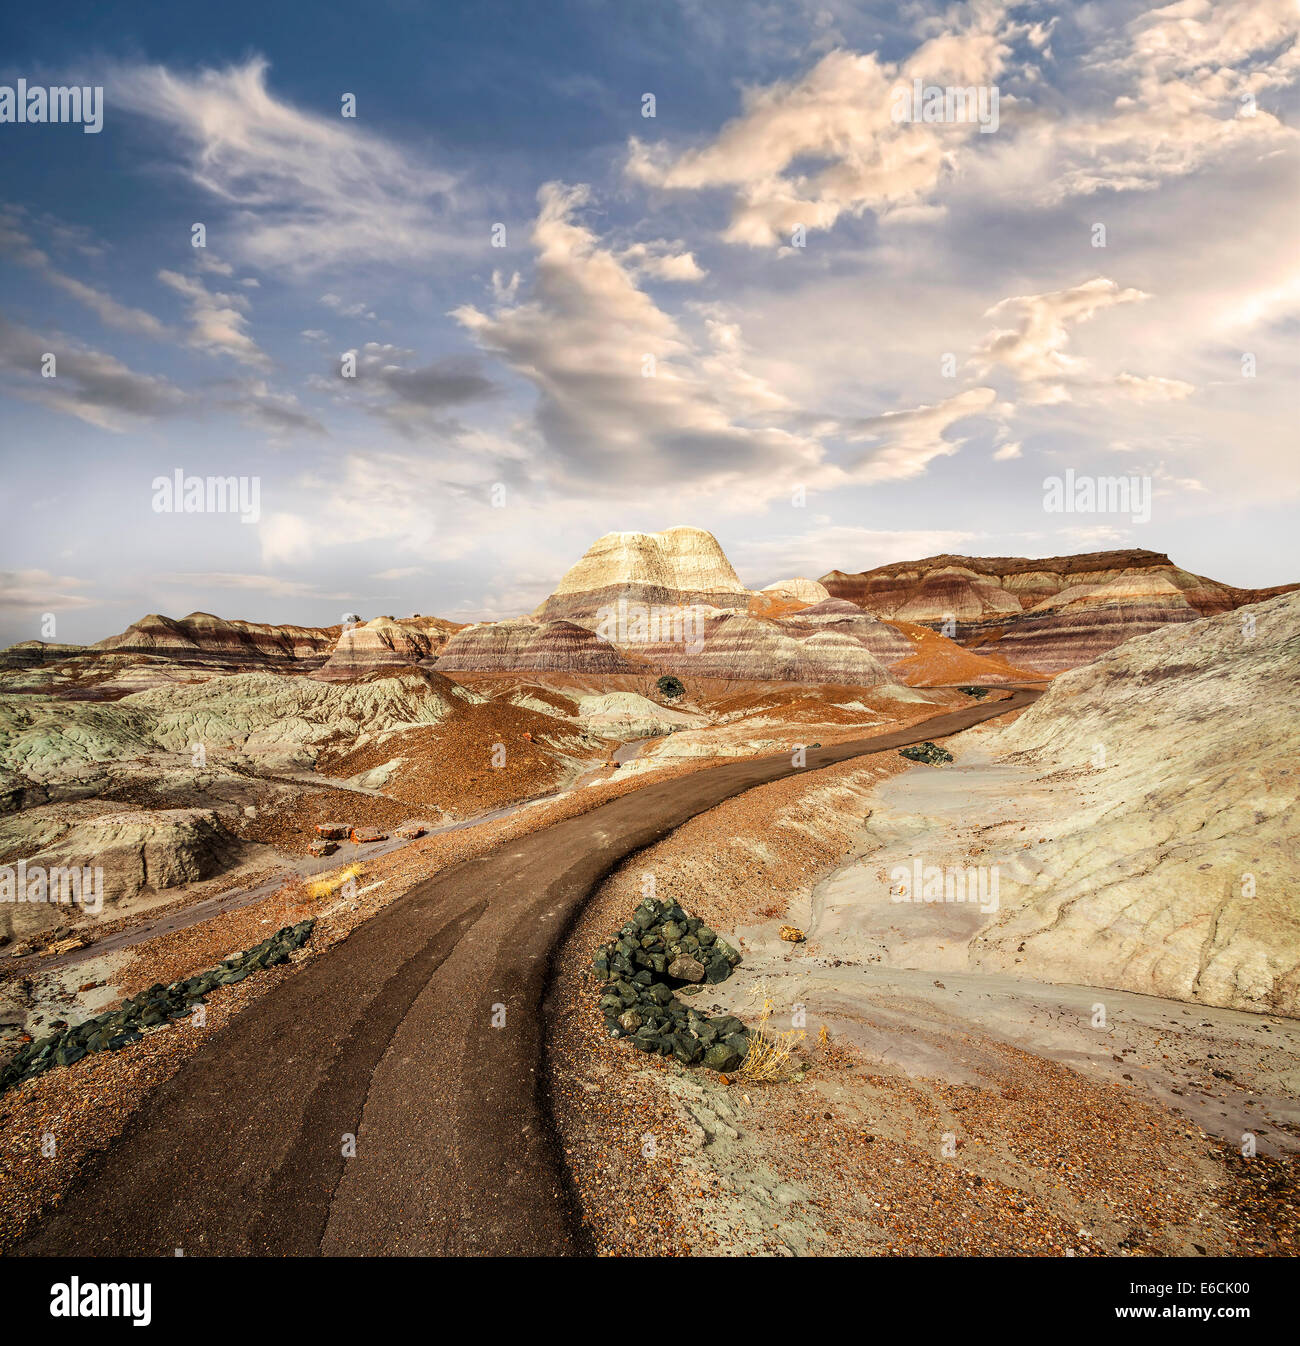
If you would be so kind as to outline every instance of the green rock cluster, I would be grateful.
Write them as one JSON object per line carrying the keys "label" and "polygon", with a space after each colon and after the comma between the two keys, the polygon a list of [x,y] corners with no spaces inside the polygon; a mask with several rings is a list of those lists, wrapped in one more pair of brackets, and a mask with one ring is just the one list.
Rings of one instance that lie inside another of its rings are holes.
{"label": "green rock cluster", "polygon": [[980,700],[987,696],[989,689],[986,687],[970,685],[971,686],[959,686],[957,690],[975,699]]}
{"label": "green rock cluster", "polygon": [[670,1056],[687,1065],[700,1064],[721,1072],[736,1070],[749,1050],[749,1033],[740,1019],[729,1015],[711,1018],[686,1005],[674,993],[675,989],[700,987],[727,979],[741,955],[699,919],[687,915],[679,905],[646,898],[614,939],[597,950],[591,964],[604,984],[598,1004],[611,1037],[627,1038],[638,1050]]}
{"label": "green rock cluster", "polygon": [[917,745],[913,745],[900,750],[900,755],[909,760],[932,765],[939,765],[952,762],[954,759],[951,753],[929,741]]}
{"label": "green rock cluster", "polygon": [[308,919],[294,926],[285,927],[261,943],[226,960],[210,971],[168,985],[156,984],[135,997],[124,1000],[118,1010],[106,1012],[60,1032],[26,1044],[0,1073],[0,1092],[56,1066],[71,1065],[93,1051],[116,1050],[142,1039],[143,1030],[189,1014],[194,1004],[203,1002],[210,991],[241,981],[255,971],[287,962],[291,953],[302,946],[309,937],[315,920]]}

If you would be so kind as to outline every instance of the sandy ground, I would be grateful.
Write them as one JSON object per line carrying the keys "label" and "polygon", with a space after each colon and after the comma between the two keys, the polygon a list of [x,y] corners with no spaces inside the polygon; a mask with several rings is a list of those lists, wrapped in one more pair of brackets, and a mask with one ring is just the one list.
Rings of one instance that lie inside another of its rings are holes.
{"label": "sandy ground", "polygon": [[[791,945],[776,937],[782,922],[813,924],[813,909],[848,901],[847,879],[870,843],[863,824],[882,792],[905,792],[935,773],[887,753],[763,787],[693,820],[616,871],[589,905],[570,937],[555,993],[551,1087],[564,1145],[596,1247],[601,1253],[871,1253],[1088,1255],[1293,1253],[1300,1239],[1300,1189],[1291,1152],[1296,1146],[1300,1024],[1129,994],[889,964],[886,952],[844,939]],[[770,1005],[770,1029],[791,1035],[794,1054],[783,1083],[753,1084],[644,1057],[602,1034],[586,959],[639,901],[649,875],[656,889],[735,937],[746,956],[733,978],[694,1001],[738,1012],[751,1023]],[[1258,1154],[1242,1157],[1249,1136]]]}
{"label": "sandy ground", "polygon": [[[60,1021],[76,1022],[158,982],[166,983],[211,967],[229,954],[257,943],[278,928],[311,915],[318,919],[311,939],[288,967],[262,972],[210,996],[203,1025],[186,1020],[150,1031],[143,1041],[121,1051],[90,1056],[72,1067],[55,1069],[0,1096],[0,1249],[18,1239],[42,1210],[56,1202],[92,1151],[106,1147],[121,1131],[145,1093],[167,1078],[212,1033],[306,960],[317,956],[418,882],[447,867],[639,787],[648,776],[613,764],[616,756],[630,763],[640,744],[616,751],[611,743],[609,762],[587,769],[565,793],[426,838],[379,855],[357,855],[363,867],[354,895],[308,901],[296,883],[274,884],[253,902],[221,909],[209,919],[152,938],[129,949],[74,951],[75,962],[56,967],[31,958],[0,965],[0,998],[11,1026],[9,1046]],[[730,758],[689,757],[653,763],[649,779],[659,780],[706,770]],[[930,704],[907,705],[898,722],[909,723],[934,711]],[[355,859],[350,849],[311,868],[326,871]],[[166,911],[183,915],[187,898],[180,893]],[[126,930],[130,921],[117,919],[110,928]],[[203,885],[205,898],[218,886]]]}

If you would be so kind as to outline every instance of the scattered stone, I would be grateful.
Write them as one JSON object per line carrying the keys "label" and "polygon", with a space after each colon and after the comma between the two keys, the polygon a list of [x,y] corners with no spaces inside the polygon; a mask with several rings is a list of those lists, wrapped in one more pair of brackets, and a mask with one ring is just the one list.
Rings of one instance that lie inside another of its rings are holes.
{"label": "scattered stone", "polygon": [[806,937],[805,933],[797,927],[787,925],[783,925],[779,931],[779,936],[781,940],[793,943],[805,942]]}
{"label": "scattered stone", "polygon": [[364,844],[386,841],[388,834],[380,829],[373,827],[361,827],[351,829],[351,841],[356,844]]}
{"label": "scattered stone", "polygon": [[133,998],[125,999],[117,1010],[108,1011],[40,1039],[27,1041],[0,1072],[0,1093],[57,1065],[71,1065],[93,1051],[117,1050],[142,1038],[140,1029],[159,1026],[189,1014],[194,1004],[203,1002],[207,993],[219,986],[232,984],[258,970],[282,964],[308,940],[315,920],[310,919],[284,928],[254,947],[231,956],[211,971],[166,985],[158,983]]}
{"label": "scattered stone", "polygon": [[936,766],[952,762],[954,759],[951,753],[928,740],[920,744],[909,746],[900,750],[899,755],[909,760]]}
{"label": "scattered stone", "polygon": [[329,840],[344,840],[348,838],[352,829],[348,823],[317,823],[315,829],[320,837]]}
{"label": "scattered stone", "polygon": [[688,996],[725,979],[740,960],[740,953],[675,903],[646,898],[614,938],[596,951],[591,964],[604,984],[597,1003],[610,1036],[627,1038],[637,1050],[675,1059],[684,1065],[703,1064],[715,1070],[734,1070],[748,1053],[748,1031],[740,1019],[727,1015],[711,1019],[677,999],[675,989]]}
{"label": "scattered stone", "polygon": [[308,844],[308,853],[313,856],[320,857],[327,856],[335,852],[338,848],[337,842],[323,839],[317,839]]}
{"label": "scattered stone", "polygon": [[395,828],[393,834],[400,839],[409,840],[417,839],[425,834],[427,827],[425,823],[417,821],[408,821]]}

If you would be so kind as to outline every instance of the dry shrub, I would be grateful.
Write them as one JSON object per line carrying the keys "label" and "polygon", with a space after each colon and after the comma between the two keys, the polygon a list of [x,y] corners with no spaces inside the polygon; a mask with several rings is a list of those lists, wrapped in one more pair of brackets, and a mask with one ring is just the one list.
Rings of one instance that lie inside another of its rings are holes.
{"label": "dry shrub", "polygon": [[347,884],[360,878],[365,870],[360,863],[354,863],[316,878],[304,887],[306,895],[312,899],[319,900],[334,896]]}
{"label": "dry shrub", "polygon": [[761,979],[755,984],[754,995],[763,997],[763,1008],[757,1024],[749,1029],[749,1049],[736,1075],[737,1079],[756,1084],[780,1082],[786,1078],[791,1068],[795,1046],[806,1036],[803,1030],[776,1031],[769,1028],[773,1005],[765,979]]}

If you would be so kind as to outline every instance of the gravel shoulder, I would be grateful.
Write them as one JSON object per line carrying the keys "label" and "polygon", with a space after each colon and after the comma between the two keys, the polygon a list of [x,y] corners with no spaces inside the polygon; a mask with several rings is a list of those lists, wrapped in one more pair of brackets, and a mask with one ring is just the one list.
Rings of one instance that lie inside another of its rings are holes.
{"label": "gravel shoulder", "polygon": [[[890,751],[757,788],[698,816],[615,870],[584,910],[565,944],[551,1001],[549,1085],[565,1155],[593,1245],[602,1254],[1238,1255],[1295,1253],[1300,1236],[1300,1186],[1293,1157],[1300,1038],[1296,1023],[1121,993],[862,962],[776,937],[781,923],[805,921],[819,886],[849,871],[871,845],[864,826],[879,787],[908,768]],[[587,961],[645,893],[649,875],[658,897],[675,900],[737,944],[746,955],[733,977],[694,1001],[754,1021],[769,1003],[773,1028],[801,1036],[784,1082],[755,1085],[644,1055],[603,1034]],[[1108,1032],[1092,1028],[1093,1005],[1102,998],[1110,1014]],[[1238,1127],[1256,1137],[1257,1156],[1243,1158]]]}

